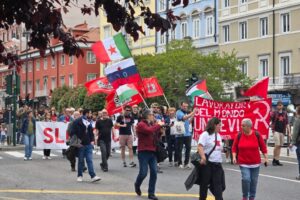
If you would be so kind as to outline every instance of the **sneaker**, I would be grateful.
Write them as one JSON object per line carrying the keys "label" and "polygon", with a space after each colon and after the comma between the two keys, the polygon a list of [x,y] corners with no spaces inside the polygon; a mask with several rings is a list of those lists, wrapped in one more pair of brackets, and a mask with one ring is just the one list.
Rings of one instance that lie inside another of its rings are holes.
{"label": "sneaker", "polygon": [[100,177],[96,176],[94,176],[91,181],[94,182],[100,181],[102,179]]}
{"label": "sneaker", "polygon": [[138,196],[141,196],[142,194],[140,187],[138,187],[135,183],[134,185],[135,191]]}
{"label": "sneaker", "polygon": [[28,160],[32,160],[32,157],[29,157]]}
{"label": "sneaker", "polygon": [[161,170],[162,169],[158,167],[157,169],[157,173],[163,173],[163,171]]}
{"label": "sneaker", "polygon": [[153,194],[149,194],[148,197],[148,199],[154,200],[158,200],[158,198]]}
{"label": "sneaker", "polygon": [[190,164],[188,164],[183,166],[185,167],[183,168],[187,169],[191,169],[191,168]]}
{"label": "sneaker", "polygon": [[279,162],[281,161],[277,160],[276,161],[277,165],[279,166],[283,166],[283,164]]}
{"label": "sneaker", "polygon": [[46,158],[46,156],[43,156],[42,159],[45,160]]}
{"label": "sneaker", "polygon": [[83,181],[83,177],[82,176],[78,176],[80,177],[77,177],[77,182],[82,182]]}
{"label": "sneaker", "polygon": [[53,159],[49,156],[47,157],[45,158],[49,160]]}
{"label": "sneaker", "polygon": [[177,162],[175,162],[174,165],[174,167],[178,167],[179,166]]}
{"label": "sneaker", "polygon": [[277,166],[278,165],[276,160],[274,159],[273,158],[272,164],[273,166]]}
{"label": "sneaker", "polygon": [[180,165],[179,166],[180,169],[184,169],[184,167],[182,164]]}
{"label": "sneaker", "polygon": [[173,162],[169,162],[169,167],[173,167]]}
{"label": "sneaker", "polygon": [[24,161],[28,160],[28,158],[26,157],[24,157]]}
{"label": "sneaker", "polygon": [[77,171],[76,170],[75,167],[72,167],[71,170],[73,172]]}
{"label": "sneaker", "polygon": [[231,163],[230,159],[228,158],[227,157],[225,162],[227,163]]}
{"label": "sneaker", "polygon": [[127,166],[126,162],[123,162],[123,167],[127,167]]}
{"label": "sneaker", "polygon": [[136,167],[136,164],[133,162],[132,162],[128,165],[133,168],[134,167]]}

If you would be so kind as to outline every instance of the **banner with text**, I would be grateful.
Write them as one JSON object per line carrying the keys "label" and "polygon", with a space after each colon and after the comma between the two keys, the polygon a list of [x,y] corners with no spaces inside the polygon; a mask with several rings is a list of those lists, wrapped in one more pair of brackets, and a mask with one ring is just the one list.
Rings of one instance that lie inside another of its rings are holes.
{"label": "banner with text", "polygon": [[68,123],[60,122],[37,122],[36,125],[36,141],[37,149],[66,149],[69,147],[65,144],[68,139],[67,131]]}
{"label": "banner with text", "polygon": [[243,102],[221,102],[200,98],[202,97],[195,97],[195,101],[194,108],[195,106],[194,129],[194,139],[198,140],[200,134],[204,131],[208,121],[210,119],[213,117],[218,117],[222,122],[220,133],[223,139],[234,139],[235,135],[241,130],[241,123],[244,118],[251,118],[253,125],[253,129],[258,130],[264,139],[268,138],[270,119],[271,103],[271,99],[257,101]]}

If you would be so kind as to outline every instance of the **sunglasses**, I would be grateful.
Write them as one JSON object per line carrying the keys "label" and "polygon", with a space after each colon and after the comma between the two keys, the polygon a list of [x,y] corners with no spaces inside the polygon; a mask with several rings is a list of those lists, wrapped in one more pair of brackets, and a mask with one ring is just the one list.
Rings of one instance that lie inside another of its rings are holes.
{"label": "sunglasses", "polygon": [[127,110],[125,111],[130,112],[132,110]]}

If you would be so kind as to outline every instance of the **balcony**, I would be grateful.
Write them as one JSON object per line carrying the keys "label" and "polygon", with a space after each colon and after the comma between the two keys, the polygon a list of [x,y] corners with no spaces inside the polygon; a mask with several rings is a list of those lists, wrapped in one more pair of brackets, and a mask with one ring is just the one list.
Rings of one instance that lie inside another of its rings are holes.
{"label": "balcony", "polygon": [[39,97],[48,96],[47,91],[45,90],[36,90],[35,93],[35,97]]}
{"label": "balcony", "polygon": [[300,88],[300,73],[291,73],[293,74],[286,75],[283,77],[275,77],[275,83],[273,83],[273,78],[270,78],[270,82],[269,83],[270,89],[295,89]]}

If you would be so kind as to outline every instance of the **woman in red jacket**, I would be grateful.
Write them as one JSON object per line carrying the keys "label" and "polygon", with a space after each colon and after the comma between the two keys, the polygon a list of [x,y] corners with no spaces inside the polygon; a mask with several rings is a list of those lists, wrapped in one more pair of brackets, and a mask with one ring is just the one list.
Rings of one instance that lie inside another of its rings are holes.
{"label": "woman in red jacket", "polygon": [[260,134],[252,129],[252,123],[251,119],[246,118],[242,120],[242,133],[239,133],[235,138],[232,149],[233,157],[233,163],[236,164],[238,163],[240,167],[242,178],[242,190],[243,196],[242,200],[254,200],[256,195],[256,191],[258,179],[260,165],[261,163],[261,159],[259,149],[263,153],[264,157],[264,163],[266,167],[268,163],[267,153],[267,149],[263,139]]}
{"label": "woman in red jacket", "polygon": [[141,196],[141,192],[140,187],[143,181],[147,177],[148,166],[149,164],[150,172],[150,176],[148,192],[148,199],[156,200],[158,199],[155,195],[155,188],[157,176],[157,166],[156,153],[155,155],[156,150],[156,146],[157,134],[159,134],[161,128],[162,122],[158,122],[157,124],[154,124],[154,116],[151,110],[145,110],[142,115],[143,120],[137,124],[136,129],[138,140],[138,151],[139,169],[139,173],[137,177],[136,181],[134,185],[135,187],[135,191],[138,196]]}

